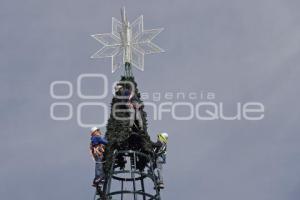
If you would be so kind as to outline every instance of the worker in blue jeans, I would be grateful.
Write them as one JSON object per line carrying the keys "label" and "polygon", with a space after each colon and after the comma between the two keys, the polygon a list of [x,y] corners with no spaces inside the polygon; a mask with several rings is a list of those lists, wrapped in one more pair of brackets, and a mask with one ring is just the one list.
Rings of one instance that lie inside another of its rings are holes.
{"label": "worker in blue jeans", "polygon": [[95,127],[94,127],[92,128],[91,129],[91,134],[90,151],[92,155],[95,162],[95,178],[94,178],[92,186],[96,187],[97,186],[101,183],[101,184],[104,182],[105,176],[103,169],[103,156],[105,149],[105,145],[108,143],[106,139],[103,137],[101,132],[99,128]]}
{"label": "worker in blue jeans", "polygon": [[155,151],[156,157],[156,167],[158,182],[158,186],[161,190],[162,189],[164,188],[163,173],[163,165],[166,164],[167,147],[168,139],[168,134],[166,133],[161,133],[157,134],[157,142],[153,143],[154,153]]}

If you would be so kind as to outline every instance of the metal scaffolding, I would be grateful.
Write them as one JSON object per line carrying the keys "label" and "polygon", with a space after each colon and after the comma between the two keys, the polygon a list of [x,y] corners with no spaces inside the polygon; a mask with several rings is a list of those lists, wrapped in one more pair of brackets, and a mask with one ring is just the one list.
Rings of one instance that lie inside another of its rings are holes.
{"label": "metal scaffolding", "polygon": [[[95,195],[95,200],[161,200],[160,195],[160,190],[158,186],[158,180],[155,174],[154,169],[155,160],[150,156],[140,152],[128,150],[129,151],[116,151],[114,154],[113,161],[110,172],[102,188],[97,188]],[[137,169],[137,161],[141,158],[145,158],[149,161],[147,165],[144,170]],[[115,164],[115,158],[122,156],[126,162],[126,166],[122,169]]]}

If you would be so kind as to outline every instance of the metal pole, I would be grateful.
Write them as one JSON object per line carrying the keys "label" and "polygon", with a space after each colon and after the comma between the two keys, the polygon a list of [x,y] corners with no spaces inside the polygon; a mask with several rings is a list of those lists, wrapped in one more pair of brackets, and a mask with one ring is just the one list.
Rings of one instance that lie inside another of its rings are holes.
{"label": "metal pole", "polygon": [[[136,193],[136,182],[135,177],[136,163],[136,156],[134,151],[133,154],[133,166],[131,162],[131,177],[133,180],[133,186],[134,196],[134,200],[137,200]],[[133,168],[134,172],[132,170]]]}
{"label": "metal pole", "polygon": [[[124,181],[122,179],[121,184],[121,191],[123,191],[124,187]],[[121,193],[121,200],[123,200],[123,193]]]}
{"label": "metal pole", "polygon": [[109,174],[110,172],[110,175],[107,181],[106,193],[106,197],[109,193],[111,188],[111,183],[114,172],[115,157],[118,153],[115,151],[112,160],[113,158],[112,162],[111,167]]}
{"label": "metal pole", "polygon": [[129,62],[125,62],[125,77],[132,77],[133,76],[132,72],[131,65]]}
{"label": "metal pole", "polygon": [[143,200],[146,200],[145,192],[144,179],[143,177],[141,180],[141,186],[143,194]]}
{"label": "metal pole", "polygon": [[151,160],[150,158],[150,168],[151,174],[153,174],[154,181],[154,185],[156,190],[156,199],[158,200],[162,199],[160,197],[160,190],[158,186],[158,180],[155,174],[153,164],[154,166],[153,162],[154,163],[156,158],[154,157],[153,159],[153,156]]}

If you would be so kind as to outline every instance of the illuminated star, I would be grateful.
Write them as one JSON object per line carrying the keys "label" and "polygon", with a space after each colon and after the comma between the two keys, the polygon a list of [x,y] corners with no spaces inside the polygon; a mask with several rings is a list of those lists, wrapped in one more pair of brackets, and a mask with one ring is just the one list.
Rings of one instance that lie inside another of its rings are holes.
{"label": "illuminated star", "polygon": [[140,70],[144,72],[144,55],[148,54],[164,52],[165,51],[151,41],[163,30],[163,28],[147,30],[144,30],[143,25],[143,17],[142,15],[135,20],[131,23],[129,23],[125,14],[125,10],[123,7],[122,14],[122,22],[112,17],[112,33],[96,34],[91,36],[104,45],[101,49],[91,56],[91,58],[97,58],[112,57],[112,73],[126,63],[129,63]]}

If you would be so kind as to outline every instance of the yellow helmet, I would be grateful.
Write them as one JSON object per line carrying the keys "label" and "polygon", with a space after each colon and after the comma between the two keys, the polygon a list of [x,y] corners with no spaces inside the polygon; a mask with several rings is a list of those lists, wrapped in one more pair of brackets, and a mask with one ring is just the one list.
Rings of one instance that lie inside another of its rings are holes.
{"label": "yellow helmet", "polygon": [[159,133],[157,136],[159,141],[165,143],[169,142],[168,141],[168,134],[166,133]]}

